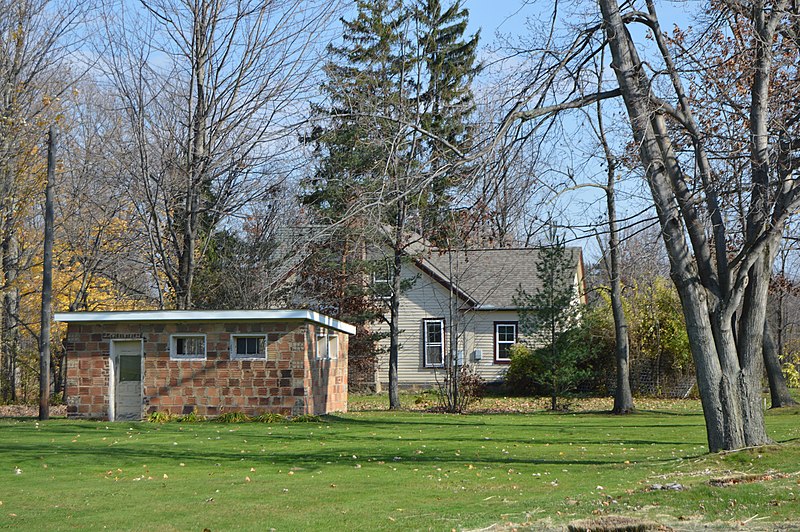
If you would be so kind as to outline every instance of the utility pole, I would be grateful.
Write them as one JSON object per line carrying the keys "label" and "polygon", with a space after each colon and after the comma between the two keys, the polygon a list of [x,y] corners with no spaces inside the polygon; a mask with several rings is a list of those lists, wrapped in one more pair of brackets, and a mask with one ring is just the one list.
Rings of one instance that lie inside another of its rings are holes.
{"label": "utility pole", "polygon": [[40,387],[39,420],[49,420],[50,378],[50,363],[51,359],[50,346],[51,318],[52,284],[52,264],[54,229],[53,189],[55,178],[56,154],[56,142],[54,126],[50,125],[48,136],[47,177],[45,203],[43,269],[40,344]]}

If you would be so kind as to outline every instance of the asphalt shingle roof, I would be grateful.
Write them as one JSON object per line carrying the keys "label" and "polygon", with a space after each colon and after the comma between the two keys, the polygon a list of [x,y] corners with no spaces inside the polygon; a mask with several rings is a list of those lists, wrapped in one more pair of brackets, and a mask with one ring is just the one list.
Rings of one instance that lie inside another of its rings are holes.
{"label": "asphalt shingle roof", "polygon": [[[520,284],[529,294],[541,286],[536,269],[540,248],[501,248],[499,249],[481,249],[446,252],[434,250],[417,259],[417,264],[447,286],[451,275],[459,292],[474,304],[486,308],[515,308],[513,301]],[[575,267],[571,271],[571,276],[575,276],[581,257],[581,249],[577,247],[568,247]]]}

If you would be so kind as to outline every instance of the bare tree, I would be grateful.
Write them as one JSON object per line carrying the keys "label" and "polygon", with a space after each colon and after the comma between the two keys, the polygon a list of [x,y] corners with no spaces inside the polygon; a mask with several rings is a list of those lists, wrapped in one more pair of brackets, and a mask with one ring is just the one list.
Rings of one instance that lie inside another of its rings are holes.
{"label": "bare tree", "polygon": [[113,5],[106,14],[105,38],[111,43],[103,60],[128,123],[127,157],[119,162],[118,171],[128,173],[130,195],[142,220],[150,250],[151,267],[161,294],[169,290],[169,299],[178,308],[192,308],[192,287],[196,270],[215,227],[241,212],[248,203],[265,198],[301,164],[292,158],[296,127],[291,117],[311,89],[318,57],[316,44],[331,15],[336,11],[337,2],[293,0],[287,2],[184,0],[142,0],[140,14],[130,13],[125,2]]}
{"label": "bare tree", "polygon": [[[736,24],[739,29],[735,48],[746,90],[730,109],[745,124],[750,136],[739,153],[726,155],[748,158],[742,186],[726,203],[722,167],[712,162],[724,154],[708,151],[715,132],[706,120],[696,118],[704,107],[685,89],[686,79],[698,69],[683,71],[671,51],[678,44],[663,34],[653,0],[620,6],[616,0],[599,0],[600,17],[584,27],[560,54],[542,54],[532,108],[516,107],[510,117],[538,119],[566,109],[579,107],[598,100],[620,97],[630,123],[633,142],[654,202],[671,266],[671,275],[681,297],[706,421],[709,448],[713,451],[765,444],[770,441],[765,429],[761,396],[763,369],[762,347],[768,284],[774,257],[789,215],[800,205],[800,188],[795,179],[795,130],[796,104],[784,102],[791,110],[781,109],[780,132],[770,128],[774,114],[773,80],[779,72],[793,71],[797,65],[776,64],[778,55],[796,56],[797,43],[793,20],[799,15],[796,4],[786,1],[718,2],[709,35],[722,24]],[[585,78],[581,76],[583,62],[607,45],[610,51],[614,76],[607,86],[586,91]],[[644,59],[628,25],[642,24],[655,43],[655,55]],[[740,217],[728,217],[723,209],[731,205],[740,211]],[[703,65],[713,75],[714,63]]]}
{"label": "bare tree", "polygon": [[36,168],[42,166],[35,149],[43,141],[45,132],[42,124],[53,123],[59,99],[67,94],[71,79],[75,78],[64,65],[80,43],[76,30],[89,5],[80,0],[55,3],[48,0],[2,0],[0,4],[0,197],[4,198],[0,210],[0,280],[2,286],[2,323],[0,327],[0,391],[4,400],[14,400],[16,392],[15,379],[19,329],[20,295],[17,278],[21,269],[19,235],[22,220],[39,191],[36,187],[37,180],[32,178]]}

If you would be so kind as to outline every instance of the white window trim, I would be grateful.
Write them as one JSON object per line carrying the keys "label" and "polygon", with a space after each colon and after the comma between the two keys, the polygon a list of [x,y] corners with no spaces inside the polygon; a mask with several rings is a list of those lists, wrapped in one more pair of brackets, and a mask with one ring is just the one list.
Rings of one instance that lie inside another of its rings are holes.
{"label": "white window trim", "polygon": [[[494,332],[495,344],[495,360],[502,362],[510,362],[511,358],[510,357],[504,358],[500,356],[500,344],[512,346],[517,343],[518,337],[519,336],[518,323],[510,322],[494,323],[495,328]],[[514,327],[514,341],[512,342],[504,341],[500,342],[499,331],[499,327]]]}
{"label": "white window trim", "polygon": [[[379,277],[376,273],[372,273],[372,283],[374,298],[378,300],[390,300],[392,297],[392,280],[387,271],[386,278]],[[386,295],[381,295],[377,289],[379,285],[386,285]]]}
{"label": "white window trim", "polygon": [[[235,333],[231,335],[229,356],[231,360],[267,360],[268,342],[268,335],[263,333]],[[236,338],[264,338],[264,354],[256,356],[238,355],[236,351]]]}
{"label": "white window trim", "polygon": [[[171,334],[169,340],[170,359],[178,361],[201,361],[206,360],[207,354],[207,335],[204,333],[178,333],[174,334]],[[194,338],[197,337],[202,337],[204,347],[202,356],[194,356],[178,355],[176,351],[177,346],[176,341],[180,338]]]}
{"label": "white window trim", "polygon": [[[440,368],[444,367],[445,349],[445,334],[446,330],[445,325],[445,320],[441,318],[435,318],[431,319],[423,319],[423,366],[426,368]],[[428,344],[428,330],[427,328],[429,323],[439,323],[441,334],[441,342],[433,344]],[[438,345],[441,350],[441,362],[437,363],[428,362],[428,349],[429,345]]]}
{"label": "white window trim", "polygon": [[[334,360],[339,358],[339,341],[338,334],[335,330],[321,327],[316,334],[315,357],[319,360]],[[324,340],[326,344],[326,350],[327,356],[324,357],[320,355],[320,343]],[[335,356],[331,356],[331,338],[335,338],[336,351]]]}

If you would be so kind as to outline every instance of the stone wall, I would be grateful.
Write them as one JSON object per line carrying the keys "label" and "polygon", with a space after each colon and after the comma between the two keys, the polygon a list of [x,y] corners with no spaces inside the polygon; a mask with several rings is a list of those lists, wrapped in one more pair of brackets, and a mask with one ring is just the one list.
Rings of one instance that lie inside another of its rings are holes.
{"label": "stone wall", "polygon": [[[338,332],[339,355],[333,359],[316,359],[316,346],[312,346],[308,351],[304,383],[304,388],[307,392],[306,401],[306,413],[318,415],[328,412],[347,412],[348,384],[348,334]],[[316,343],[316,325],[309,325],[309,336]]]}
{"label": "stone wall", "polygon": [[[67,343],[67,395],[68,415],[74,417],[107,418],[109,410],[109,357],[111,341],[115,339],[144,339],[142,415],[157,411],[168,411],[175,414],[194,412],[202,416],[215,416],[228,411],[242,411],[252,415],[269,412],[292,416],[310,413],[319,414],[332,411],[346,411],[347,353],[347,335],[340,332],[340,359],[315,361],[313,346],[313,325],[302,322],[241,322],[134,323],[130,322],[69,323]],[[230,360],[230,335],[238,333],[267,333],[267,360]],[[169,335],[182,333],[206,333],[206,360],[171,360],[169,353]]]}

